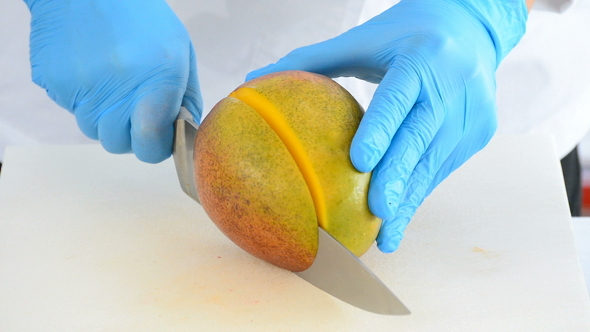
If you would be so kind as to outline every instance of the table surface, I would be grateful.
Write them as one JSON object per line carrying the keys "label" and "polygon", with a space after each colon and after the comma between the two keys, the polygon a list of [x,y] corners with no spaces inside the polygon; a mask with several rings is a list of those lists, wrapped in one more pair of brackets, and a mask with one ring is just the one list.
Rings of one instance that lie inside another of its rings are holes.
{"label": "table surface", "polygon": [[[215,228],[201,208],[180,191],[172,161],[156,165],[143,164],[131,156],[109,155],[97,146],[9,148],[0,180],[0,332],[139,331],[191,331],[196,329],[212,331],[356,331],[361,330],[394,331],[590,331],[590,304],[580,262],[587,262],[589,229],[585,219],[570,219],[558,162],[548,141],[530,138],[495,138],[489,146],[448,178],[422,205],[407,231],[403,244],[395,254],[385,255],[373,247],[362,259],[413,312],[410,316],[383,316],[364,312],[323,293],[291,273],[265,263],[241,251]],[[572,229],[576,229],[580,255],[577,251]]]}
{"label": "table surface", "polygon": [[590,217],[573,217],[572,220],[573,231],[580,261],[585,279],[586,284],[589,294],[590,292]]}

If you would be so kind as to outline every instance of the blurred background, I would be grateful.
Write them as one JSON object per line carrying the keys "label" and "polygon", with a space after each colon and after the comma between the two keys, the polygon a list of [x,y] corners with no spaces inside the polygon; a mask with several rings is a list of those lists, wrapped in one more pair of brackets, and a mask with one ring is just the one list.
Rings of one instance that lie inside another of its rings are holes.
{"label": "blurred background", "polygon": [[[241,83],[247,72],[271,62],[294,48],[331,37],[344,28],[356,25],[359,19],[359,15],[347,17],[351,13],[360,12],[361,20],[369,17],[373,14],[362,12],[361,1],[350,0],[342,5],[346,1],[328,0],[319,2],[312,8],[301,8],[296,1],[285,1],[276,4],[277,8],[269,7],[260,7],[248,0],[203,0],[200,10],[208,13],[195,12],[189,1],[179,0],[169,0],[171,5],[185,24],[189,32],[207,30],[206,36],[191,35],[199,55],[199,64],[206,63],[199,70],[205,103],[205,112],[234,87]],[[31,79],[28,49],[30,13],[22,0],[1,0],[0,5],[0,162],[2,162],[5,146],[18,145],[65,144],[98,144],[83,135],[78,129],[74,116],[61,108],[48,98],[44,90],[32,83]],[[590,216],[590,135],[587,135],[578,148],[583,168],[583,215]],[[256,26],[243,27],[242,22],[248,21],[248,11],[268,11],[269,22],[257,22]],[[313,12],[331,12],[330,16],[341,18],[332,22],[318,21]],[[292,13],[289,20],[273,21],[273,11],[280,10]],[[226,44],[220,46],[220,50],[230,44],[235,46],[236,52],[228,54],[212,49],[211,44]],[[298,34],[302,29],[318,31],[311,38],[309,34]],[[281,31],[269,31],[268,26],[282,26]],[[269,52],[264,46],[270,43],[276,46]],[[362,97],[358,100],[365,105],[369,101]],[[39,131],[40,126],[53,129]],[[344,84],[357,84],[343,79]],[[383,9],[390,5],[384,0]],[[209,48],[207,52],[198,52],[204,48]],[[30,112],[42,108],[43,112]]]}

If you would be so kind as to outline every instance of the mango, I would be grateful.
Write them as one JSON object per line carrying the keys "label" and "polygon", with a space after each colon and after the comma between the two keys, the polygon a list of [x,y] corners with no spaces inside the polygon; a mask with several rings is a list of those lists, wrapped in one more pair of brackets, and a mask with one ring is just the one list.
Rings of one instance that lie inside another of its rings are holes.
{"label": "mango", "polygon": [[202,122],[195,139],[194,160],[194,172],[200,200],[207,214],[222,232],[237,245],[251,254],[277,266],[293,271],[303,271],[313,263],[318,247],[318,227],[323,228],[358,257],[366,252],[374,242],[382,222],[368,210],[367,195],[371,174],[358,172],[350,162],[349,151],[352,139],[364,113],[357,101],[342,87],[328,77],[301,71],[285,71],[260,77],[243,84],[216,105]]}

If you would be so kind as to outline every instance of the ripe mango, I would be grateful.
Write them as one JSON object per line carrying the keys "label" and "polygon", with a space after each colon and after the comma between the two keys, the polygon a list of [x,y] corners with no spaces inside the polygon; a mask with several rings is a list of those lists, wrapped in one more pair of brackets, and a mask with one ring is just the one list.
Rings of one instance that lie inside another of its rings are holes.
{"label": "ripe mango", "polygon": [[371,174],[358,172],[350,162],[349,151],[352,140],[364,112],[357,102],[345,89],[327,77],[302,71],[286,71],[260,77],[243,84],[216,105],[202,122],[195,139],[194,172],[200,200],[206,212],[221,231],[240,247],[251,254],[280,267],[293,271],[303,271],[311,265],[317,252],[319,225],[359,257],[368,250],[377,236],[382,221],[368,210],[367,195]]}

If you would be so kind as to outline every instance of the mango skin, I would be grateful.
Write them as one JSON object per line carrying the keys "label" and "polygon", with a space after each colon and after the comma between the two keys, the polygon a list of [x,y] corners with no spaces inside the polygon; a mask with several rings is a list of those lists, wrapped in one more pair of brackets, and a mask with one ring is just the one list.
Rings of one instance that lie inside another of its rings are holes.
{"label": "mango skin", "polygon": [[217,104],[200,126],[195,143],[195,177],[201,203],[207,213],[221,231],[241,248],[253,255],[281,267],[294,271],[305,270],[313,261],[317,247],[317,224],[314,206],[306,184],[295,163],[282,142],[255,110],[234,98],[226,98]]}
{"label": "mango skin", "polygon": [[[228,97],[220,101],[202,122],[196,137],[194,155],[195,177],[201,203],[209,216],[221,231],[245,251],[270,263],[292,271],[303,271],[312,264],[317,252],[317,236],[318,219],[310,191],[296,163],[277,134],[254,109],[236,98]],[[369,211],[366,199],[371,173],[360,173],[351,164],[349,154],[350,144],[363,115],[363,110],[348,92],[329,78],[320,75],[298,71],[287,71],[263,76],[245,83],[235,90],[245,87],[254,89],[277,107],[304,147],[318,177],[325,198],[326,216],[324,229],[359,257],[368,250],[374,241],[382,222]]]}

